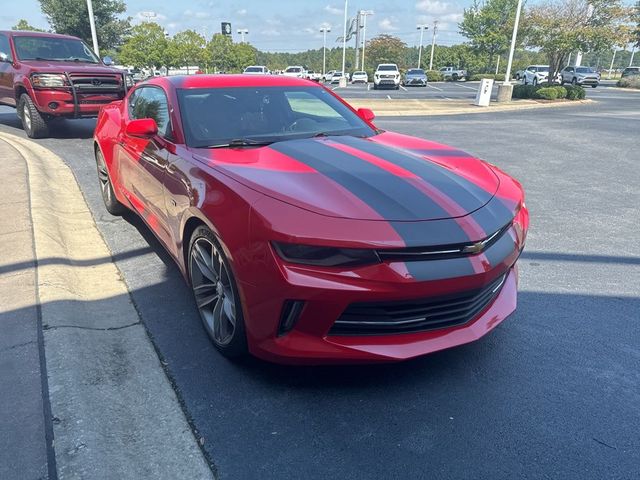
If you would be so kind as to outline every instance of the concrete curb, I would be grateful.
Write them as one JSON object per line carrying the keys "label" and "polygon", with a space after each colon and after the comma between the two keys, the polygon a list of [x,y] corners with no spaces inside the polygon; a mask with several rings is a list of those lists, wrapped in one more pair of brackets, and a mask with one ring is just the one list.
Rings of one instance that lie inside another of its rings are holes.
{"label": "concrete curb", "polygon": [[354,99],[344,98],[354,108],[371,108],[377,116],[426,116],[449,115],[461,115],[483,113],[488,113],[545,108],[553,108],[591,104],[596,102],[590,99],[577,101],[550,103],[542,103],[532,100],[517,100],[506,104],[491,103],[489,107],[480,107],[470,104],[468,100],[456,101],[425,100],[411,99]]}
{"label": "concrete curb", "polygon": [[71,171],[59,157],[38,144],[0,132],[0,138],[15,148],[25,160],[28,166],[38,283],[51,407],[54,423],[55,453],[59,478],[214,478],[201,451],[130,298],[127,287],[114,263],[103,259],[111,259],[111,253],[103,240]]}

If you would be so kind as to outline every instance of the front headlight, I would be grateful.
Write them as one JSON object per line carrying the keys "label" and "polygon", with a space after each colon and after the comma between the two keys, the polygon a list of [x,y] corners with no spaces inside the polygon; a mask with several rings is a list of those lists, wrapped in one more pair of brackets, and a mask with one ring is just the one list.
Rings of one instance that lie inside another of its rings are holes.
{"label": "front headlight", "polygon": [[40,74],[36,73],[31,76],[32,86],[41,88],[64,87],[69,85],[66,79],[65,75],[59,74]]}
{"label": "front headlight", "polygon": [[273,247],[281,258],[287,262],[306,265],[321,266],[350,266],[372,264],[381,262],[376,250],[327,247],[284,243],[272,242]]}

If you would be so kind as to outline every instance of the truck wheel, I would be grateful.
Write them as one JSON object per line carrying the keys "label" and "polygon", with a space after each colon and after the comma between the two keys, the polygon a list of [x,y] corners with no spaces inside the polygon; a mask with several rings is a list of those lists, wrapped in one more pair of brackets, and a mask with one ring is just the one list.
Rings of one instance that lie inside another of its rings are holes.
{"label": "truck wheel", "polygon": [[30,138],[42,138],[48,136],[49,132],[48,126],[43,116],[37,109],[28,94],[23,93],[19,99],[18,108],[18,113],[21,119],[24,130]]}
{"label": "truck wheel", "polygon": [[454,81],[458,81],[459,77],[457,73],[453,73],[452,76],[452,80]]}

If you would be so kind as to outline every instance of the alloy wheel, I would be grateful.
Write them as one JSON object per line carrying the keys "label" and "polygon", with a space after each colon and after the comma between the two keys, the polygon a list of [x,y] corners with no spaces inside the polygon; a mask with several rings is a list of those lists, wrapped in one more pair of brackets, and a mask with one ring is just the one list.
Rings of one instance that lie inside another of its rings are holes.
{"label": "alloy wheel", "polygon": [[112,190],[110,187],[110,180],[106,165],[102,155],[99,151],[96,156],[97,160],[97,165],[99,181],[102,195],[105,202],[106,203],[111,201],[111,194]]}
{"label": "alloy wheel", "polygon": [[191,282],[197,305],[205,327],[209,334],[216,343],[222,346],[228,345],[233,339],[237,323],[235,295],[231,283],[231,277],[225,261],[220,251],[209,239],[201,237],[194,242],[191,249],[189,263]]}
{"label": "alloy wheel", "polygon": [[23,110],[23,119],[26,130],[31,130],[32,123],[31,114],[29,107],[29,106],[26,101],[25,103],[24,101]]}

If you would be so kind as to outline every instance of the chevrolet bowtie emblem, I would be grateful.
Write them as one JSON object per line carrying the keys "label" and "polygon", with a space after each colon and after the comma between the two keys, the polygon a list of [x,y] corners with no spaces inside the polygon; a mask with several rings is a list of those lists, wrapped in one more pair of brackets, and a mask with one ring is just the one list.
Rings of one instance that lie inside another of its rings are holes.
{"label": "chevrolet bowtie emblem", "polygon": [[479,242],[463,247],[462,251],[463,253],[474,254],[481,252],[484,248],[485,242]]}

